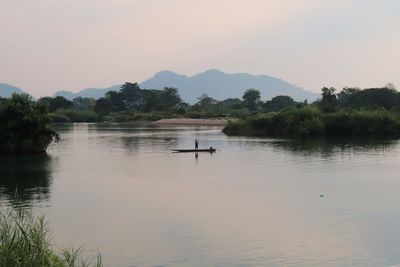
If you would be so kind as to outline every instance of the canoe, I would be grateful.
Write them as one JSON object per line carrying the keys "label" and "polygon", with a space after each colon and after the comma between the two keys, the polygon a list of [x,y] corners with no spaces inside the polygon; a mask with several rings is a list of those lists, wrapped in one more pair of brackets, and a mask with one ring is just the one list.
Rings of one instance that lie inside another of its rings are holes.
{"label": "canoe", "polygon": [[182,153],[187,152],[207,152],[212,153],[216,152],[216,149],[214,148],[210,149],[210,148],[206,149],[196,149],[198,150],[194,149],[176,149],[172,151]]}

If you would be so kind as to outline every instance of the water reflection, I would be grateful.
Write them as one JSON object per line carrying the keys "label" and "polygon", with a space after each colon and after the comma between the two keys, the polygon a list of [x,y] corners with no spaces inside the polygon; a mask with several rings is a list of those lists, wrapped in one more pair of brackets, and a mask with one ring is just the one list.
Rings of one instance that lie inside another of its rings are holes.
{"label": "water reflection", "polygon": [[284,150],[297,155],[302,156],[317,156],[327,158],[334,156],[341,153],[349,153],[374,152],[372,151],[380,152],[387,151],[395,148],[398,143],[397,141],[389,140],[337,140],[317,139],[312,140],[286,140],[272,141],[270,144],[275,148],[280,150]]}
{"label": "water reflection", "polygon": [[[94,244],[103,253],[106,266],[326,266],[387,266],[400,264],[400,234],[395,230],[400,221],[400,181],[396,175],[400,169],[400,143],[396,141],[343,141],[322,140],[296,141],[260,138],[228,137],[215,128],[148,126],[78,124],[68,126],[58,125],[62,141],[48,151],[51,157],[0,157],[0,201],[12,201],[16,187],[25,203],[32,204],[46,215],[54,232],[56,245],[73,244]],[[199,140],[202,147],[216,147],[218,153],[173,153],[172,149],[192,148],[195,139]],[[39,206],[41,200],[45,207]]]}
{"label": "water reflection", "polygon": [[37,203],[41,203],[49,200],[51,191],[50,188],[52,181],[52,177],[50,165],[51,159],[49,155],[4,155],[0,157],[0,199],[12,204],[16,200],[16,196],[22,205],[27,206],[31,206]]}

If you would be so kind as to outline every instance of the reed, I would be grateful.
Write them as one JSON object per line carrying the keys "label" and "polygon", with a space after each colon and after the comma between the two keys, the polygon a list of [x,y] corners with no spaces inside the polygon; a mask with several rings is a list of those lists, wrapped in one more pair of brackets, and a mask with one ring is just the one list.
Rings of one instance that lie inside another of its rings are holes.
{"label": "reed", "polygon": [[31,211],[21,207],[13,208],[2,208],[0,211],[0,266],[30,267],[49,266],[63,267],[70,266],[68,267],[80,266],[84,267],[89,266],[94,266],[98,267],[103,266],[101,256],[98,251],[94,263],[81,255],[85,252],[82,248],[75,249],[71,248],[67,249],[60,249],[59,251],[52,246],[50,237],[48,224],[43,216],[34,216]]}

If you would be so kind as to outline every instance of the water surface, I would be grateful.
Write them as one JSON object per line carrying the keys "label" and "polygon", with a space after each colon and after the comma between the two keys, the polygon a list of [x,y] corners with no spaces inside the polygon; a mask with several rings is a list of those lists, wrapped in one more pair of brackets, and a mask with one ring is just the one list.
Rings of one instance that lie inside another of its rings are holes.
{"label": "water surface", "polygon": [[[283,265],[304,266],[383,266],[400,264],[400,143],[396,141],[329,142],[325,141],[301,142],[273,139],[226,137],[219,128],[201,127],[171,127],[81,124],[59,127],[62,142],[51,147],[47,156],[0,156],[0,200],[3,205],[15,205],[14,197],[16,190],[23,204],[33,208],[35,212],[45,214],[50,224],[54,241],[58,246],[83,245],[91,249],[100,249],[106,266],[279,266]],[[199,139],[200,147],[215,146],[218,150],[216,154],[200,153],[197,158],[191,153],[171,153],[172,148],[193,148],[195,139]]]}

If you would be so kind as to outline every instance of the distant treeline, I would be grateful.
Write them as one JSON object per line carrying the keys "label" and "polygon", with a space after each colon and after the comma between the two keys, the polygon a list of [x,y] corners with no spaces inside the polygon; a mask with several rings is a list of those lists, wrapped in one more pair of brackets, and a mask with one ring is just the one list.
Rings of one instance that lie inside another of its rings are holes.
{"label": "distant treeline", "polygon": [[139,120],[154,120],[167,117],[185,116],[194,118],[219,117],[246,117],[259,112],[263,112],[278,111],[285,108],[296,105],[306,105],[307,101],[299,103],[295,102],[290,96],[277,96],[268,101],[263,102],[259,91],[255,89],[250,89],[245,92],[241,99],[237,98],[230,98],[219,101],[205,94],[201,95],[198,99],[198,102],[192,105],[182,101],[177,88],[167,87],[161,90],[153,90],[141,89],[137,83],[130,83],[126,82],[119,91],[110,91],[103,97],[97,100],[79,97],[71,101],[61,96],[53,97],[44,97],[39,99],[38,103],[47,107],[53,122],[91,122],[106,121],[119,122]]}
{"label": "distant treeline", "polygon": [[71,101],[61,96],[41,98],[36,102],[47,109],[53,122],[98,122],[102,121],[121,122],[140,120],[156,120],[162,118],[183,116],[195,118],[219,117],[240,118],[247,118],[261,113],[276,112],[294,107],[298,108],[310,106],[318,106],[323,112],[331,112],[343,109],[370,109],[383,108],[387,110],[395,109],[400,107],[400,95],[392,85],[382,88],[363,89],[355,88],[345,88],[337,94],[335,88],[323,88],[322,98],[310,104],[305,100],[301,102],[296,102],[289,96],[277,96],[262,102],[260,91],[253,89],[248,89],[241,98],[230,98],[220,101],[204,94],[198,98],[198,102],[192,105],[182,101],[178,89],[170,87],[159,90],[153,90],[141,89],[137,83],[126,83],[122,85],[120,91],[110,91],[103,97],[97,100],[90,98],[77,97]]}
{"label": "distant treeline", "polygon": [[284,137],[298,137],[302,138],[313,137],[325,137],[329,136],[342,137],[355,137],[400,138],[400,94],[391,85],[383,88],[375,88],[362,90],[358,88],[344,88],[341,92],[337,93],[335,88],[322,88],[321,98],[310,105],[299,106],[286,108],[278,112],[262,113],[240,120],[232,121],[225,127],[224,132],[230,135],[246,135],[261,136]]}

